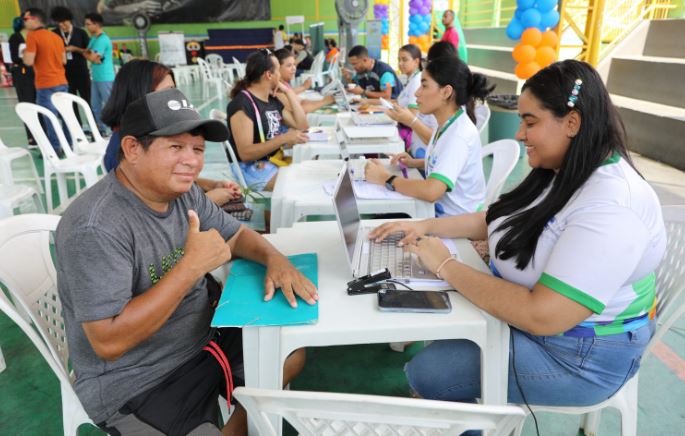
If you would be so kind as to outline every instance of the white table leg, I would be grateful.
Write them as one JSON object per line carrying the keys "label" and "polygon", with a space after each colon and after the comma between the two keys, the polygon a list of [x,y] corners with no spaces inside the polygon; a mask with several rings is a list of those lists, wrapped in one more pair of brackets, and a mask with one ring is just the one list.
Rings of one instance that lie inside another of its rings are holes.
{"label": "white table leg", "polygon": [[[257,328],[243,328],[243,352],[246,386],[270,389],[282,389],[282,363],[279,358],[280,354],[280,341],[281,327],[261,327]],[[278,436],[282,431],[282,419],[272,419],[272,424],[277,431]],[[248,420],[248,434],[254,436],[258,435],[256,427]]]}

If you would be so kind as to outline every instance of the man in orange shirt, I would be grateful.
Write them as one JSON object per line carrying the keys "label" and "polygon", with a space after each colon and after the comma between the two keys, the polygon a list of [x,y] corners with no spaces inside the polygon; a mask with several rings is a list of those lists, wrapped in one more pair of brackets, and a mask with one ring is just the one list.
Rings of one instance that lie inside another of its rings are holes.
{"label": "man in orange shirt", "polygon": [[[63,41],[60,37],[45,27],[46,15],[40,8],[28,8],[23,15],[25,27],[29,32],[26,38],[26,48],[23,55],[23,62],[28,66],[33,66],[35,73],[36,103],[50,110],[60,119],[59,115],[51,100],[51,96],[57,92],[68,92],[68,84],[65,73],[66,53]],[[54,128],[51,123],[45,120],[45,124],[50,142],[58,155],[62,156],[63,153]],[[64,129],[66,139],[70,142],[68,131]]]}

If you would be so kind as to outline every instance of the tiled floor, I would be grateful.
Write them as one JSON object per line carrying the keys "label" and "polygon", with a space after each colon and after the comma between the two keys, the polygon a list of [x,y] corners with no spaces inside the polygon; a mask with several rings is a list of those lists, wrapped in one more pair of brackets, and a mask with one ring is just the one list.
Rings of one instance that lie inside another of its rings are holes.
{"label": "tiled floor", "polygon": [[[0,435],[55,435],[61,433],[61,412],[59,387],[56,379],[30,343],[5,315],[0,315],[0,345],[8,367],[0,375]],[[308,350],[308,362],[304,372],[291,386],[295,389],[324,390],[406,396],[408,389],[402,370],[403,365],[421,346],[417,343],[401,354],[392,351],[384,345],[321,348]],[[640,373],[640,394],[638,428],[638,435],[685,435],[685,319],[681,319],[665,337],[659,355],[651,355],[644,359]],[[663,204],[685,204],[685,174],[668,166],[634,155],[637,167],[656,190]],[[9,146],[25,146],[26,139],[22,125],[12,109],[16,101],[13,90],[0,89],[0,138]],[[541,435],[577,435],[578,417],[552,414],[539,414]],[[205,175],[209,177],[229,177],[223,151],[219,144],[211,143],[207,148]],[[182,88],[196,107],[200,107],[204,116],[214,107],[224,110],[226,102],[215,99],[205,102],[201,101],[201,90],[196,86]],[[600,430],[600,435],[618,435],[620,427],[618,414],[614,411],[605,411]],[[504,189],[509,189],[521,180],[529,170],[523,158]],[[15,173],[20,183],[31,183],[28,161],[16,163]],[[96,428],[83,426],[80,434],[101,434]],[[529,418],[524,433],[531,436],[535,431]],[[42,162],[34,158],[40,171]]]}

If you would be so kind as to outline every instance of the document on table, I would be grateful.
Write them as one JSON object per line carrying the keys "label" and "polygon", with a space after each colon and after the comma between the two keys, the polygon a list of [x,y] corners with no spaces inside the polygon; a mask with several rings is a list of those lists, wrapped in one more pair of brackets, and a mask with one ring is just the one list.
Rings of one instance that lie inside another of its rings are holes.
{"label": "document on table", "polygon": [[309,139],[309,142],[328,142],[330,137],[329,132],[319,128],[315,129],[311,129],[308,131],[306,133]]}
{"label": "document on table", "polygon": [[[237,327],[312,324],[318,322],[318,302],[311,306],[297,296],[297,308],[292,308],[281,291],[277,289],[271,301],[264,302],[264,284],[266,268],[262,265],[248,260],[238,259],[232,262],[231,269],[211,323],[215,327]],[[318,287],[318,261],[316,253],[307,253],[287,257],[291,263],[311,281]]]}
{"label": "document on table", "polygon": [[[364,181],[357,180],[353,180],[353,187],[355,195],[358,199],[375,199],[379,200],[383,199],[406,200],[412,200],[413,198],[395,191],[390,191],[385,186],[379,185]],[[322,185],[324,192],[328,195],[332,195],[335,187],[335,181],[327,182]]]}

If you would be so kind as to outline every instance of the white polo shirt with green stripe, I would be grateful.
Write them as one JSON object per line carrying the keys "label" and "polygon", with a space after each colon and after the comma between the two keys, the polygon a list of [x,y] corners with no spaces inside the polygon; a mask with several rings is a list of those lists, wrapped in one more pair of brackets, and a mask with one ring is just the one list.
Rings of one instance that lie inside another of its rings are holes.
{"label": "white polo shirt with green stripe", "polygon": [[442,126],[434,131],[427,149],[425,161],[425,167],[426,177],[435,179],[445,184],[448,190],[436,203],[436,216],[449,216],[475,212],[480,208],[484,201],[486,192],[486,185],[482,165],[480,136],[476,127],[462,107],[460,115],[450,119]]}
{"label": "white polo shirt with green stripe", "polygon": [[[421,84],[421,72],[417,70],[409,79],[407,83],[398,97],[397,101],[400,106],[412,109],[418,109],[417,100],[415,95]],[[421,139],[419,135],[414,133],[411,138],[410,152],[413,157],[420,158],[424,158],[426,151],[426,145]],[[423,124],[431,129],[437,128],[437,122],[434,116],[430,114],[423,114],[420,112],[416,112],[417,119]]]}
{"label": "white polo shirt with green stripe", "polygon": [[[504,233],[494,231],[507,217],[502,217],[490,223],[488,227],[491,267],[495,275],[531,289],[539,283],[590,309],[594,314],[564,334],[568,336],[602,336],[634,330],[648,323],[655,313],[655,271],[664,255],[666,244],[666,235],[659,201],[653,189],[627,162],[616,154],[604,162],[556,215],[549,220],[538,240],[534,258],[524,270],[517,270],[514,259],[501,260],[495,257],[495,247]],[[530,205],[536,205],[548,193],[549,189]]]}

